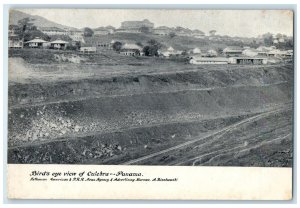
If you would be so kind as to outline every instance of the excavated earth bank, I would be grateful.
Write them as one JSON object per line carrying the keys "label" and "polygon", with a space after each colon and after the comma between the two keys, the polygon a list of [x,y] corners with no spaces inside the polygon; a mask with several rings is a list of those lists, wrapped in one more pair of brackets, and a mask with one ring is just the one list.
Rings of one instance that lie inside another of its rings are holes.
{"label": "excavated earth bank", "polygon": [[[97,76],[73,80],[50,80],[26,82],[12,80],[9,84],[8,147],[8,163],[14,163],[115,164],[121,164],[132,161],[132,164],[175,165],[226,165],[249,166],[290,166],[292,155],[292,115],[291,104],[293,100],[293,65],[273,66],[232,66],[204,66],[197,68],[167,70],[162,72],[115,74],[103,77]],[[214,140],[219,135],[214,133],[242,121],[249,120],[251,128],[239,127]],[[187,142],[202,139],[206,142],[213,141],[204,148],[193,149],[200,145],[197,142],[182,146]],[[172,147],[175,149],[136,162],[133,160],[154,154]],[[255,156],[259,152],[263,153],[262,157],[271,160],[268,162],[256,162]],[[279,137],[276,132],[282,127],[281,135],[283,139],[269,141],[268,138]],[[252,122],[262,122],[267,125],[258,125],[253,129]],[[251,120],[251,117],[262,114],[260,120]],[[207,151],[219,150],[211,155],[203,155]],[[201,155],[204,159],[199,160],[191,160]],[[243,137],[234,131],[245,132]],[[242,144],[248,144],[243,148],[238,148]],[[282,154],[276,153],[279,147]],[[222,150],[229,150],[225,155]],[[224,143],[224,147],[217,146]],[[270,132],[263,136],[265,131]],[[271,113],[264,116],[267,111]]]}

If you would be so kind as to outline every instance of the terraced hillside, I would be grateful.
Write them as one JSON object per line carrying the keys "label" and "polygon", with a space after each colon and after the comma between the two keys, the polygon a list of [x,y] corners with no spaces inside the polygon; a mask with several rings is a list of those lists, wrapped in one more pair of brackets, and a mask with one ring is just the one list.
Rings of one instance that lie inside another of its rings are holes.
{"label": "terraced hillside", "polygon": [[293,91],[293,65],[246,66],[232,65],[217,66],[213,65],[194,66],[181,63],[172,64],[161,61],[148,65],[112,65],[63,64],[59,66],[43,64],[33,65],[18,58],[10,58],[9,106],[9,144],[8,159],[9,163],[119,164],[184,165],[226,165],[249,166],[291,166],[292,156],[292,113]]}

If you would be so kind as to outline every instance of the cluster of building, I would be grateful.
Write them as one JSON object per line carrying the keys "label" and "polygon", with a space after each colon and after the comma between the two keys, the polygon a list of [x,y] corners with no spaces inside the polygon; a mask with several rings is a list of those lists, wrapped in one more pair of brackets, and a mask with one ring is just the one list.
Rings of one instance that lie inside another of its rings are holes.
{"label": "cluster of building", "polygon": [[146,19],[142,21],[128,21],[122,22],[121,26],[120,28],[115,30],[116,33],[139,33],[146,32],[151,33],[155,35],[165,36],[173,34],[177,36],[182,36],[200,38],[206,37],[205,36],[204,32],[201,31],[196,29],[197,30],[191,30],[187,28],[177,27],[176,28],[172,27],[160,26],[155,28],[153,23]]}
{"label": "cluster of building", "polygon": [[227,47],[223,49],[221,54],[215,53],[213,55],[206,53],[203,54],[199,52],[190,56],[189,62],[192,64],[260,64],[277,63],[288,60],[292,60],[293,54],[293,50],[280,50],[273,46],[269,47],[261,46],[255,49],[248,47]]}
{"label": "cluster of building", "polygon": [[[115,33],[150,33],[155,35],[166,36],[172,34],[178,36],[184,36],[189,37],[202,38],[206,36],[202,31],[198,30],[191,30],[187,28],[178,27],[174,28],[163,26],[157,27],[155,28],[153,23],[146,19],[140,21],[126,21],[122,22],[120,28],[115,28],[111,26],[104,27],[100,27],[93,29],[93,36],[103,36]],[[73,41],[84,42],[84,29],[68,28],[64,29],[56,27],[38,27],[37,29],[43,33],[49,36],[66,36],[70,37]],[[24,45],[21,39],[17,37],[16,32],[19,29],[17,25],[9,25],[9,47],[14,48],[20,48]]]}
{"label": "cluster of building", "polygon": [[38,37],[37,37],[32,40],[28,41],[24,43],[24,46],[30,48],[45,48],[56,49],[60,49],[65,50],[69,43],[69,42],[58,39],[50,42],[51,41],[46,41]]}
{"label": "cluster of building", "polygon": [[[15,25],[9,25],[9,48],[21,48],[25,47],[32,48],[44,48],[65,50],[69,46],[80,46],[79,50],[83,53],[95,53],[99,50],[112,50],[113,46],[116,41],[112,40],[109,34],[118,33],[150,33],[161,36],[172,35],[199,38],[205,37],[205,34],[199,30],[192,30],[180,27],[172,28],[164,26],[157,27],[155,28],[153,23],[146,19],[141,21],[125,21],[121,23],[121,27],[117,29],[111,26],[94,28],[93,32],[94,32],[92,37],[84,37],[84,29],[63,29],[55,27],[39,27],[38,30],[50,37],[68,36],[69,40],[68,41],[57,38],[51,41],[47,41],[37,37],[25,42],[19,37],[18,32],[19,28]],[[157,54],[161,57],[168,58],[175,56],[188,56],[190,64],[226,64],[230,63],[235,64],[262,64],[279,62],[283,59],[288,59],[293,57],[293,50],[279,50],[274,46],[269,47],[261,46],[257,48],[243,47],[227,47],[220,51],[221,50],[208,49],[204,50],[197,47],[192,49],[183,49],[179,50],[175,49],[171,46],[160,49]],[[135,43],[127,42],[123,42],[119,51],[120,54],[127,56],[144,56],[143,48]],[[279,41],[284,41],[280,39]]]}

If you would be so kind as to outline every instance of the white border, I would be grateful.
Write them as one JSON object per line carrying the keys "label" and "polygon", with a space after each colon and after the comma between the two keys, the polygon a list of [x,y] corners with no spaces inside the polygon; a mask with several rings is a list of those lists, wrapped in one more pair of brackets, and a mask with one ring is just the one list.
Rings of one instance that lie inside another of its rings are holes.
{"label": "white border", "polygon": [[[260,5],[263,4],[269,4],[276,5],[280,6],[280,4],[296,4],[299,2],[296,0],[274,1],[275,0],[244,0],[246,1],[230,0],[225,2],[221,0],[200,1],[192,0],[187,0],[183,1],[175,0],[170,1],[164,0],[151,0],[151,4],[168,4],[170,3],[179,5],[177,4],[196,4],[200,3],[205,4],[210,4],[211,7],[213,3],[214,4],[241,4],[245,5],[252,4],[257,4],[252,6],[261,7],[266,7],[269,5]],[[125,4],[138,4],[140,7],[141,1],[135,0],[129,0],[125,1],[117,0],[98,1],[90,0],[85,0],[83,1],[79,0],[65,1],[61,0],[43,1],[43,2],[36,0],[28,0],[25,2],[21,0],[3,0],[2,4],[39,4],[56,4],[65,6],[70,3],[75,4],[100,4],[98,3],[112,5],[121,6]],[[5,47],[4,49],[3,38],[0,44],[2,49],[0,53],[0,59],[3,67],[3,60],[6,60],[3,58]],[[4,113],[4,104],[5,103],[1,102],[0,107],[0,115],[4,118],[3,116],[7,116]],[[298,99],[299,95],[298,86],[296,82],[295,89],[297,93],[295,102],[298,104]],[[266,206],[275,207],[282,207],[283,204],[272,204]],[[3,35],[3,15],[1,15],[1,22],[2,26],[0,31]],[[0,127],[0,132],[3,133],[3,120],[1,120]],[[226,204],[221,207],[230,207],[235,206],[230,204]],[[289,204],[284,206],[294,207],[297,205],[295,204]],[[1,80],[3,80],[4,71],[2,69],[1,74]],[[1,85],[0,92],[4,92],[3,83]],[[217,202],[209,202],[217,206],[220,204],[216,201]],[[299,123],[296,123],[295,129],[300,128]],[[169,207],[173,207],[184,206],[179,204],[178,206],[173,205],[169,205]],[[242,205],[248,207],[253,207],[253,204]],[[68,206],[66,204],[64,206],[71,207],[78,206],[73,204]],[[0,177],[3,178],[3,172],[1,169],[0,173]],[[4,97],[2,93],[0,93],[0,97],[2,101]],[[299,73],[295,73],[297,74],[296,80],[299,80]],[[33,205],[26,204],[25,207],[32,207]],[[0,160],[4,159],[2,154],[0,154]],[[299,149],[299,142],[297,142],[297,147],[294,148]],[[126,208],[127,207],[131,207],[134,205],[127,204]],[[257,205],[256,203],[255,207],[260,207],[264,205]],[[296,22],[299,23],[298,16],[297,17]],[[299,62],[297,62],[297,68],[299,68]],[[298,116],[298,110],[297,112],[295,120]],[[7,184],[2,184],[2,180],[1,182],[2,187]],[[1,189],[2,197],[3,195],[3,189]],[[298,192],[296,197],[296,194],[294,197],[298,198]],[[77,205],[81,207],[87,205]],[[220,5],[214,5],[219,8]],[[165,204],[169,202],[160,202]],[[227,5],[228,7],[233,6],[231,5]],[[46,207],[50,206],[49,203]],[[106,5],[100,5],[103,7]],[[209,5],[203,5],[205,7]],[[297,58],[299,56],[297,52]],[[299,159],[297,156],[297,162]],[[3,163],[1,167],[3,169]],[[237,204],[236,206],[241,206]],[[35,206],[39,206],[38,204]],[[139,205],[136,206],[140,207]],[[298,10],[298,4],[297,7]],[[297,138],[294,139],[297,140]]]}

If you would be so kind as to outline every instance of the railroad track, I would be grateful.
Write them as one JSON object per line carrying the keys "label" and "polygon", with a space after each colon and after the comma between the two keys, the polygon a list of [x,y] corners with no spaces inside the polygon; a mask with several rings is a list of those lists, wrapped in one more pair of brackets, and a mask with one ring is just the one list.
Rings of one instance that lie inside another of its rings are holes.
{"label": "railroad track", "polygon": [[[277,141],[283,140],[292,135],[291,134],[290,132],[289,134],[285,134],[287,135],[277,137],[277,138],[266,141],[264,141],[257,145],[255,145],[251,147],[243,149],[241,148],[244,148],[244,145],[242,145],[232,148],[225,150],[218,150],[213,152],[198,156],[194,158],[190,159],[187,161],[182,162],[174,164],[175,165],[180,165],[187,162],[192,161],[194,162],[191,164],[194,166],[195,166],[197,162],[201,161],[201,160],[203,157],[217,153],[221,153],[223,154],[219,154],[211,158],[210,159],[207,163],[213,160],[217,157],[219,156],[223,156],[233,153],[231,152],[240,149],[239,153],[251,150],[252,149],[254,149],[266,144],[268,144]],[[196,161],[193,161],[194,159]]]}
{"label": "railroad track", "polygon": [[182,148],[195,143],[202,140],[215,136],[215,137],[210,140],[210,144],[211,143],[222,137],[223,135],[240,126],[262,118],[272,114],[275,113],[282,111],[289,110],[291,109],[291,106],[290,106],[286,108],[283,107],[279,108],[266,112],[247,118],[241,121],[224,128],[218,131],[212,133],[204,137],[199,138],[186,142],[170,148],[145,156],[132,160],[126,162],[121,164],[122,165],[130,165],[135,164],[140,162],[163,154],[172,151]]}

